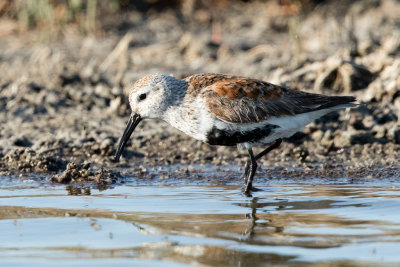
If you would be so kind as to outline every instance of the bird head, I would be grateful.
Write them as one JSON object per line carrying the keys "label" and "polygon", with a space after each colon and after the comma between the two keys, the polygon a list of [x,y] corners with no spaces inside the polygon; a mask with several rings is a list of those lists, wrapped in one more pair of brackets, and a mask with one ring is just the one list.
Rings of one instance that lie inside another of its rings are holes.
{"label": "bird head", "polygon": [[115,156],[115,160],[118,161],[126,144],[134,130],[141,120],[149,118],[155,119],[156,118],[162,118],[163,115],[170,106],[175,104],[182,99],[182,95],[187,85],[185,81],[176,78],[172,76],[161,74],[151,74],[140,79],[133,84],[129,90],[129,102],[132,112],[132,113],[122,136]]}

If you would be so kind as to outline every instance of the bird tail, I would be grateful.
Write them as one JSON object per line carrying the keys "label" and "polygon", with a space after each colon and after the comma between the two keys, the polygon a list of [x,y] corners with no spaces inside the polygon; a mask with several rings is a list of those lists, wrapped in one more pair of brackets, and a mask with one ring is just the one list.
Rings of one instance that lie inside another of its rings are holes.
{"label": "bird tail", "polygon": [[349,108],[354,107],[360,105],[357,103],[353,103],[357,101],[356,97],[352,96],[329,96],[327,101],[321,106],[321,108],[325,109],[339,110],[337,109]]}

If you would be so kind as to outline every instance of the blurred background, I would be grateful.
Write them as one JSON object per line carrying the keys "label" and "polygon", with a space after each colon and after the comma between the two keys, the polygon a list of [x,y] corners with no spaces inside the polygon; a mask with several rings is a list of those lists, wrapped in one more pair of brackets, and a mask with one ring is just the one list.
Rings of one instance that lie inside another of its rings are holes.
{"label": "blurred background", "polygon": [[[383,170],[383,175],[393,174],[393,168],[398,167],[397,157],[400,143],[400,0],[360,0],[356,1],[310,0],[174,0],[118,0],[38,0],[34,1],[12,0],[0,0],[0,168],[3,173],[18,171],[51,172],[64,170],[69,162],[89,162],[103,166],[111,165],[111,158],[130,111],[127,103],[126,90],[127,86],[146,74],[160,72],[182,77],[195,73],[213,72],[252,77],[302,90],[333,95],[356,95],[362,105],[349,112],[338,112],[317,121],[302,134],[297,134],[269,161],[281,165],[296,162],[315,165],[322,170],[341,168],[335,175],[365,175],[367,171]],[[147,122],[137,131],[135,139],[129,146],[122,163],[153,165],[162,164],[210,162],[220,164],[243,160],[235,149],[209,147],[187,137],[159,122]],[[182,146],[174,146],[178,141]]]}

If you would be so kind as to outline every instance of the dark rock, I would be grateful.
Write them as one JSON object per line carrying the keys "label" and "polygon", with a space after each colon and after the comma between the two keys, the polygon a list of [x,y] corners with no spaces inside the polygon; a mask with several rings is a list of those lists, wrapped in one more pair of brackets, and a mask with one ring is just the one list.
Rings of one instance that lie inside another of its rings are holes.
{"label": "dark rock", "polygon": [[364,130],[366,129],[362,121],[363,120],[356,120],[350,125],[352,125],[354,129],[359,130]]}
{"label": "dark rock", "polygon": [[62,74],[59,76],[60,80],[61,87],[64,87],[71,84],[81,84],[83,82],[80,76],[81,75],[76,74],[68,75]]}
{"label": "dark rock", "polygon": [[32,82],[28,84],[29,89],[35,92],[35,93],[39,93],[43,88],[43,87],[38,85],[34,82]]}
{"label": "dark rock", "polygon": [[13,143],[15,146],[24,147],[31,147],[33,145],[32,142],[31,142],[26,138],[19,138],[15,139]]}
{"label": "dark rock", "polygon": [[386,143],[387,141],[388,140],[375,138],[374,134],[370,132],[363,132],[361,133],[357,133],[350,136],[350,141],[351,145],[360,144],[371,144],[375,142],[382,143]]}
{"label": "dark rock", "polygon": [[398,125],[395,126],[389,130],[389,134],[394,143],[399,144],[400,144],[400,126]]}
{"label": "dark rock", "polygon": [[379,114],[375,119],[375,121],[379,124],[385,124],[392,121],[397,121],[398,119],[397,115],[396,115],[393,113],[388,113],[384,114]]}

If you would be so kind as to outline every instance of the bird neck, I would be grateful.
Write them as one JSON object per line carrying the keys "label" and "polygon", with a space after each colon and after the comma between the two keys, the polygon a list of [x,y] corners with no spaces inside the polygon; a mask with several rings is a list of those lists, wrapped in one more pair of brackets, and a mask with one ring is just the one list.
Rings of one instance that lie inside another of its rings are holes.
{"label": "bird neck", "polygon": [[165,91],[164,92],[163,100],[161,101],[160,106],[162,108],[164,115],[172,110],[179,109],[179,108],[182,104],[184,102],[187,89],[187,84],[185,81],[176,79],[174,81],[167,86]]}

